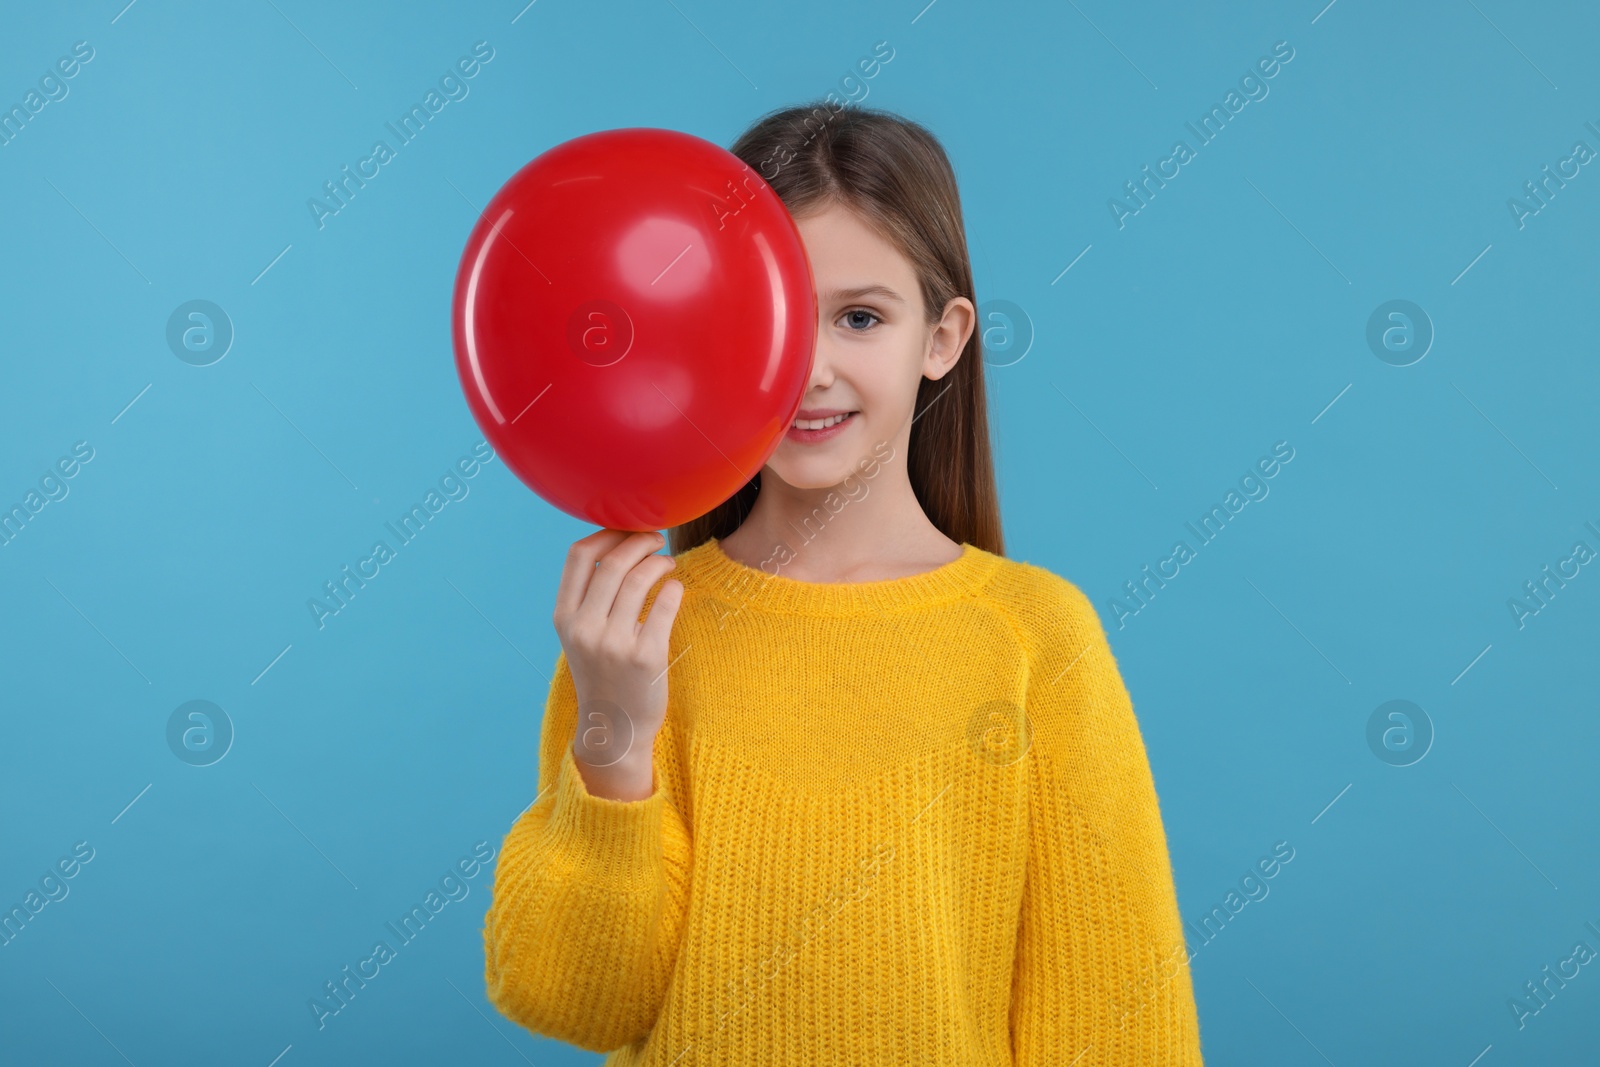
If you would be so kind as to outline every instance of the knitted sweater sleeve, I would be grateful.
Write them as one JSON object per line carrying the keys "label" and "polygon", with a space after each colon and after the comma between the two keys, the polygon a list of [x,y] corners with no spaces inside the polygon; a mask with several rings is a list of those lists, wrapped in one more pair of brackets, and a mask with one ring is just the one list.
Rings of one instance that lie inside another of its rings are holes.
{"label": "knitted sweater sleeve", "polygon": [[1130,699],[1094,607],[1076,585],[1041,570],[1043,590],[1021,626],[1033,639],[1024,723],[1028,732],[1029,843],[1010,1014],[1015,1067],[1142,1065],[1149,1067],[1199,1067],[1202,1063],[1197,1013],[1172,871],[1150,765]]}
{"label": "knitted sweater sleeve", "polygon": [[541,733],[538,792],[531,806],[515,819],[502,847],[483,930],[488,998],[505,1016],[534,1032],[592,1051],[610,1051],[645,1037],[654,1025],[665,997],[687,905],[692,841],[676,800],[682,789],[665,725],[654,749],[654,792],[646,799],[622,802],[587,793],[571,750],[577,724],[577,700],[564,652],[558,655]]}

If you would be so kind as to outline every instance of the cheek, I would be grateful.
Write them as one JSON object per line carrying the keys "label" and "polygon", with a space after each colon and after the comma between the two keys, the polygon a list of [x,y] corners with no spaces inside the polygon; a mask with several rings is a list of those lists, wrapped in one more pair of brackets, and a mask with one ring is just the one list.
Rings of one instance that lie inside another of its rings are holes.
{"label": "cheek", "polygon": [[922,375],[922,351],[913,340],[902,336],[885,335],[854,353],[850,365],[851,380],[860,399],[877,407],[892,407],[904,405],[913,397]]}
{"label": "cheek", "polygon": [[915,407],[918,392],[922,379],[922,352],[911,345],[902,343],[880,353],[881,357],[870,369],[861,384],[862,401],[867,413],[879,419],[894,419],[909,415]]}

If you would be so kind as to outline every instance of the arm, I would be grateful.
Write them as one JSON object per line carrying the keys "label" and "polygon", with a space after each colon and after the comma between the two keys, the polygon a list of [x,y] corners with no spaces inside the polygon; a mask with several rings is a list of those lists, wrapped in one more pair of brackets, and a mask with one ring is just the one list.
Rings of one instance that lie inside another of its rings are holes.
{"label": "arm", "polygon": [[558,655],[540,739],[539,794],[506,835],[494,879],[484,930],[487,997],[505,1016],[533,1031],[595,1052],[615,1049],[648,1035],[659,1013],[675,958],[687,903],[692,853],[691,839],[677,802],[684,784],[677,772],[670,737],[658,739],[653,762],[655,791],[645,799],[623,802],[589,794],[571,753],[577,722],[577,698],[564,653]]}
{"label": "arm", "polygon": [[1037,635],[1028,685],[1029,848],[1013,981],[1011,1028],[1016,1067],[1055,1064],[1094,1067],[1135,1063],[1152,1067],[1197,1067],[1202,1064],[1198,1021],[1174,880],[1149,763],[1132,705],[1096,613],[1084,594],[1061,578],[1055,580],[1032,630]]}

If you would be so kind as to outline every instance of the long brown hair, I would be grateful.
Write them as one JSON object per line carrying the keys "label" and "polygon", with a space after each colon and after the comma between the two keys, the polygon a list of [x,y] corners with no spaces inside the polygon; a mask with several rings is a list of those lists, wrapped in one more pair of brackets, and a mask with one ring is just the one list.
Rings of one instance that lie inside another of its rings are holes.
{"label": "long brown hair", "polygon": [[[818,102],[771,111],[742,133],[730,150],[761,176],[797,218],[835,201],[858,214],[904,254],[918,274],[928,325],[937,323],[948,300],[962,295],[977,305],[957,185],[951,163],[937,138],[922,125],[882,109]],[[1004,548],[987,416],[980,323],[974,328],[955,366],[941,380],[923,379],[919,385],[906,462],[913,492],[931,522],[950,538],[1002,556]],[[742,524],[759,494],[759,472],[731,497],[706,514],[669,529],[669,543],[675,555],[713,538],[726,538]]]}

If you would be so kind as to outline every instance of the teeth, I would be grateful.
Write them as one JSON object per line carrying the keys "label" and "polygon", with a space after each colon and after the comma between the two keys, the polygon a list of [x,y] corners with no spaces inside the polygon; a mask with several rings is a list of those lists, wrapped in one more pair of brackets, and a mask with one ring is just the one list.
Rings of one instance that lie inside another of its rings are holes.
{"label": "teeth", "polygon": [[829,417],[825,419],[816,419],[812,420],[796,419],[792,425],[796,428],[808,430],[816,430],[835,425],[848,417],[848,413]]}

